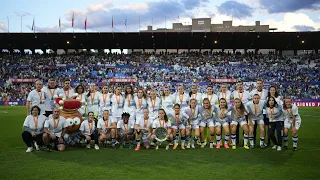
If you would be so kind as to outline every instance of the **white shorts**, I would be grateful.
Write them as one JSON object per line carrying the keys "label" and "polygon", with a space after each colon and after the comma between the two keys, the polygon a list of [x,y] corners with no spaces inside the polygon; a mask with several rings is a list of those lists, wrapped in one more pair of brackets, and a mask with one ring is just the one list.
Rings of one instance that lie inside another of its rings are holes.
{"label": "white shorts", "polygon": [[149,133],[145,133],[141,132],[142,137],[141,135],[143,142],[147,142],[150,140],[148,138],[150,137],[150,133],[148,132]]}
{"label": "white shorts", "polygon": [[254,126],[256,124],[260,125],[260,124],[264,125],[264,120],[262,119],[258,120],[252,120]]}
{"label": "white shorts", "polygon": [[207,121],[200,121],[200,125],[199,123],[200,127],[214,127],[215,125],[214,126],[214,121],[213,120],[209,120]]}
{"label": "white shorts", "polygon": [[199,120],[193,120],[195,121],[191,121],[191,128],[194,129],[199,128]]}
{"label": "white shorts", "polygon": [[179,124],[178,126],[174,125],[171,126],[172,129],[186,129],[186,126],[183,124]]}
{"label": "white shorts", "polygon": [[[242,126],[247,124],[248,123],[244,120],[242,121],[240,121],[240,125],[242,128]],[[232,120],[231,125],[238,125],[238,122],[237,121],[233,121]]]}
{"label": "white shorts", "polygon": [[[284,128],[290,129],[292,125],[292,121],[290,121],[286,119],[284,122]],[[298,131],[301,125],[301,121],[296,121],[295,126]]]}
{"label": "white shorts", "polygon": [[221,122],[217,121],[215,123],[215,127],[220,127],[223,126],[221,127],[225,126],[229,126],[229,123],[225,121]]}

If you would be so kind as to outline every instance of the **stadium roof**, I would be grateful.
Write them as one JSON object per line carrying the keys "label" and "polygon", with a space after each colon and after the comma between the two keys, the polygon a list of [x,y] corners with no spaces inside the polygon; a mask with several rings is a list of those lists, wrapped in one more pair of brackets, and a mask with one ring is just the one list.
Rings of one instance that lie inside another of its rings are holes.
{"label": "stadium roof", "polygon": [[71,49],[201,49],[268,49],[291,50],[303,50],[320,49],[320,31],[315,32],[206,32],[192,32],[194,33],[186,32],[164,32],[158,33],[154,32],[116,33],[35,33],[0,33],[0,49]]}

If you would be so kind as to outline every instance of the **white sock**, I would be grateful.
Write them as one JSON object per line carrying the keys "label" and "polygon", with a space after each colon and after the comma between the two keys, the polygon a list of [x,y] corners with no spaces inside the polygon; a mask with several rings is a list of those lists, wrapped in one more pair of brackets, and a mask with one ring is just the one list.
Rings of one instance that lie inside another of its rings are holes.
{"label": "white sock", "polygon": [[221,139],[221,135],[216,134],[216,137],[217,145],[220,144]]}
{"label": "white sock", "polygon": [[136,140],[137,147],[138,146],[140,146],[140,139],[138,140]]}
{"label": "white sock", "polygon": [[249,137],[250,142],[250,146],[251,144],[253,147],[254,143],[254,137],[252,136]]}
{"label": "white sock", "polygon": [[185,141],[186,137],[181,137],[181,146],[184,146],[185,145]]}
{"label": "white sock", "polygon": [[[288,135],[284,135],[283,138],[284,142],[284,146],[288,146]],[[293,140],[293,137],[292,138]]]}
{"label": "white sock", "polygon": [[297,147],[298,141],[298,136],[294,136],[292,137],[293,143],[293,147]]}
{"label": "white sock", "polygon": [[232,144],[234,147],[236,144],[236,134],[231,134]]}
{"label": "white sock", "polygon": [[244,146],[247,146],[248,144],[248,135],[246,134],[244,134]]}
{"label": "white sock", "polygon": [[264,145],[264,142],[265,138],[264,137],[260,137],[260,146]]}

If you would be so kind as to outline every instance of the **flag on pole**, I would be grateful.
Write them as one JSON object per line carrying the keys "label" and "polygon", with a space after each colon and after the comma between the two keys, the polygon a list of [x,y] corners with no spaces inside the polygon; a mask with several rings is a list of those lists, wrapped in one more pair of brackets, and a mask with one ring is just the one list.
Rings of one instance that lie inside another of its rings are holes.
{"label": "flag on pole", "polygon": [[84,22],[84,29],[87,30],[87,15],[86,18]]}
{"label": "flag on pole", "polygon": [[61,19],[59,18],[58,26],[61,27]]}
{"label": "flag on pole", "polygon": [[72,27],[74,27],[74,14],[73,12],[72,19]]}
{"label": "flag on pole", "polygon": [[114,23],[113,16],[112,17],[112,29],[114,27]]}
{"label": "flag on pole", "polygon": [[35,19],[34,17],[32,27],[32,31],[36,30],[35,29]]}
{"label": "flag on pole", "polygon": [[126,27],[127,25],[127,16],[125,19],[125,23],[124,23]]}

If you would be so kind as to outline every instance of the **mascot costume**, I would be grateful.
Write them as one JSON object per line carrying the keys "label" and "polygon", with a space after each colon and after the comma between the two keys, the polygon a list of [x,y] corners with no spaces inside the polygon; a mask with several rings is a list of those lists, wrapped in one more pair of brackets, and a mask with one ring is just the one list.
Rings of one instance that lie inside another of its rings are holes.
{"label": "mascot costume", "polygon": [[79,128],[83,120],[82,111],[85,108],[82,104],[86,103],[84,101],[82,102],[79,101],[79,98],[77,98],[77,93],[74,93],[73,98],[67,99],[65,99],[61,97],[56,98],[56,103],[61,111],[60,115],[66,118],[66,122],[68,127],[66,129],[66,133],[64,137],[65,143],[70,146],[77,144],[80,144],[83,137],[82,136],[79,130]]}

